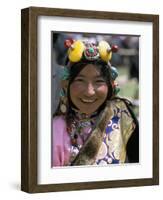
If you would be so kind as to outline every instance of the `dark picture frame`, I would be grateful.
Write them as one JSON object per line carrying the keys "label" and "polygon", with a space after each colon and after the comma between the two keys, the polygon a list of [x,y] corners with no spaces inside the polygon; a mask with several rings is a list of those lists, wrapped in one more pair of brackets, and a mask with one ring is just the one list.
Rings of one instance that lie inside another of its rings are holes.
{"label": "dark picture frame", "polygon": [[[159,16],[150,14],[125,13],[113,12],[107,12],[84,10],[77,10],[53,8],[31,7],[21,10],[21,190],[29,193],[62,191],[90,189],[97,189],[121,187],[142,186],[155,185],[159,185]],[[130,179],[124,180],[106,180],[86,182],[78,182],[78,180],[74,183],[38,184],[38,154],[37,156],[38,148],[37,143],[39,134],[37,121],[38,115],[38,108],[37,103],[38,97],[37,93],[38,85],[38,66],[37,53],[38,47],[37,32],[38,34],[37,24],[39,16],[59,16],[67,18],[71,17],[75,18],[96,19],[107,20],[105,19],[114,20],[138,22],[152,22],[152,27],[153,41],[151,41],[153,46],[152,64],[153,82],[153,107],[148,109],[153,109],[153,138],[152,151],[153,155],[152,162],[153,173],[151,178]]]}

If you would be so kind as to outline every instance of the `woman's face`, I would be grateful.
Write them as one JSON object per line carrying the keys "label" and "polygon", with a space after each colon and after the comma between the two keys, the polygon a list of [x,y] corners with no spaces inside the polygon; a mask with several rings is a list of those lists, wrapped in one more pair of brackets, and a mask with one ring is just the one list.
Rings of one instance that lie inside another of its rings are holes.
{"label": "woman's face", "polygon": [[103,104],[107,97],[108,91],[108,87],[106,82],[102,76],[101,76],[100,72],[94,65],[90,64],[88,64],[81,70],[70,86],[70,96],[71,100],[76,107],[83,113],[88,114],[88,115],[93,113],[94,112]]}

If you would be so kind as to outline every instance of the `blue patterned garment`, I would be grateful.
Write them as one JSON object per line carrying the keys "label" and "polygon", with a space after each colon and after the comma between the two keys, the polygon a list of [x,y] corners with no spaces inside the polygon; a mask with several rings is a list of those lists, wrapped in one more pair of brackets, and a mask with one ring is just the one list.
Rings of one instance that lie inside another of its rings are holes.
{"label": "blue patterned garment", "polygon": [[109,122],[105,130],[105,135],[103,141],[96,159],[96,164],[98,165],[117,164],[125,162],[126,156],[126,152],[124,146],[123,137],[121,129],[121,118],[122,112],[124,115],[128,115],[128,111],[124,110],[117,109],[115,114]]}

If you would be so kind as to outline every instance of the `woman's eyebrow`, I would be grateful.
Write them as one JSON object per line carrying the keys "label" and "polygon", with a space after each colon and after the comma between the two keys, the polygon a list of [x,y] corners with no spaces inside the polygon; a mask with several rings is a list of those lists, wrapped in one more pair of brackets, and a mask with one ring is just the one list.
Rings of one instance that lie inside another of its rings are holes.
{"label": "woman's eyebrow", "polygon": [[96,77],[95,75],[95,78],[99,78],[104,79],[101,75],[97,75]]}
{"label": "woman's eyebrow", "polygon": [[87,77],[84,75],[80,74],[75,77]]}
{"label": "woman's eyebrow", "polygon": [[[81,74],[77,75],[77,77],[86,78],[88,76],[86,75]],[[103,79],[104,78],[100,75],[97,75],[92,78],[99,78]]]}

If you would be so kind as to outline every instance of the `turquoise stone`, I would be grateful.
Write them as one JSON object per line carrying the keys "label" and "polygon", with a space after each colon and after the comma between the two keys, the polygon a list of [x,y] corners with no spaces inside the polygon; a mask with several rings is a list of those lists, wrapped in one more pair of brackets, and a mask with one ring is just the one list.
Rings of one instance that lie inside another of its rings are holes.
{"label": "turquoise stone", "polygon": [[94,53],[94,49],[93,48],[89,48],[89,52],[92,53]]}
{"label": "turquoise stone", "polygon": [[111,76],[114,81],[118,76],[118,70],[114,67],[112,65],[111,70]]}

